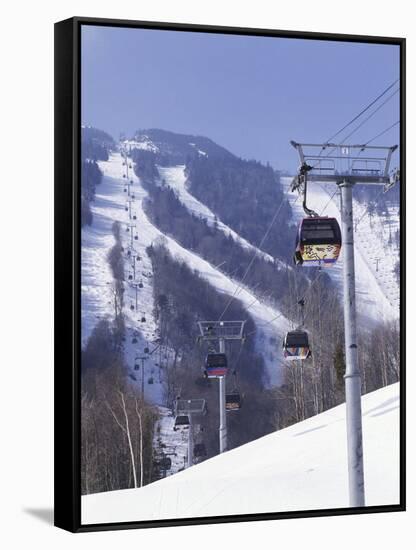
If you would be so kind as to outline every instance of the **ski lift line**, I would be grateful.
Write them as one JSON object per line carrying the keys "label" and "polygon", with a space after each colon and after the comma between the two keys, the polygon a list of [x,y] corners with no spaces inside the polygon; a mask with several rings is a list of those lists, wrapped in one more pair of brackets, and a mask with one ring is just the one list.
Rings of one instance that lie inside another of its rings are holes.
{"label": "ski lift line", "polygon": [[[221,321],[223,317],[236,297],[238,289],[241,289],[244,282],[252,265],[271,230],[284,203],[284,200],[282,200],[274,215],[270,224],[262,238],[252,258],[247,267],[242,279],[237,285],[235,291],[226,305],[221,315],[217,321]],[[298,196],[295,201],[298,200]]]}
{"label": "ski lift line", "polygon": [[[347,139],[348,139],[376,114],[385,104],[389,101],[400,91],[400,87],[396,90],[380,105],[365,119],[357,126],[347,135],[341,140],[341,143],[345,143]],[[337,147],[332,147],[327,154],[320,159],[316,164],[311,167],[311,170],[315,168],[319,165],[321,161],[329,157],[329,156]],[[331,140],[328,140],[326,143],[328,144]]]}
{"label": "ski lift line", "polygon": [[241,355],[244,343],[244,340],[241,340],[240,343],[240,348],[238,353],[234,361],[233,360],[232,369],[230,365],[230,371],[236,373],[238,364],[238,361]]}
{"label": "ski lift line", "polygon": [[380,105],[352,131],[346,136],[344,137],[342,141],[344,142],[348,139],[359,129],[369,120],[387,103],[400,91],[400,87],[396,90]]}
{"label": "ski lift line", "polygon": [[326,204],[322,210],[319,215],[321,217],[335,196],[338,192],[338,187],[333,194],[331,196]]}
{"label": "ski lift line", "polygon": [[[322,273],[322,269],[319,269],[317,274],[316,274],[314,279],[304,294],[302,299],[304,300],[317,281],[321,275]],[[269,321],[268,322],[257,325],[262,328],[263,328],[267,326],[284,315],[284,313],[282,312],[276,316]],[[297,305],[297,303],[295,307],[293,304],[291,308],[290,308],[288,313],[291,315]],[[247,337],[257,332],[257,329],[254,330],[246,334],[246,338]]]}
{"label": "ski lift line", "polygon": [[[283,312],[282,312],[276,316],[266,323],[258,324],[258,326],[262,328],[267,326],[276,320],[283,316]],[[258,329],[256,327],[256,329],[246,334],[246,338],[247,337],[257,332]]]}
{"label": "ski lift line", "polygon": [[[387,128],[372,138],[362,145],[362,149],[357,153],[357,158],[360,157],[360,156],[364,149],[366,147],[371,143],[386,133],[394,127],[399,124],[400,124],[400,120],[398,120]],[[360,158],[363,159],[363,157]]]}
{"label": "ski lift line", "polygon": [[368,141],[364,144],[366,146],[377,139],[379,137],[380,137],[386,133],[394,127],[399,124],[400,124],[400,120],[398,120],[390,126],[384,130]]}
{"label": "ski lift line", "polygon": [[[369,203],[366,209],[362,215],[358,220],[357,222],[354,222],[354,230],[356,230],[358,226],[367,214],[369,213],[370,203]],[[377,203],[380,197],[388,191],[384,191],[384,188],[382,188],[379,193],[376,197],[374,201],[374,203]]]}
{"label": "ski lift line", "polygon": [[394,87],[397,82],[401,79],[398,78],[390,85],[378,96],[369,104],[357,115],[337,132],[332,136],[328,139],[325,141],[328,143],[330,142],[341,133],[349,126],[355,122],[359,118],[367,111],[392,88]]}

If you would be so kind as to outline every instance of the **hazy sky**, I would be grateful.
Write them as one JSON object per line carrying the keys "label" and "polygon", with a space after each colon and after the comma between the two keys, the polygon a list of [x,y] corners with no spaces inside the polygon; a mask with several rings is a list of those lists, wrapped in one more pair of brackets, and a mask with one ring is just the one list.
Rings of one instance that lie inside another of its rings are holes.
{"label": "hazy sky", "polygon": [[[160,128],[177,132],[207,136],[239,156],[270,162],[276,167],[293,171],[298,164],[297,152],[289,145],[289,140],[323,142],[338,130],[399,76],[399,46],[394,46],[273,38],[88,26],[82,27],[82,122],[110,132],[117,140],[121,131],[130,136],[136,129]],[[348,141],[362,144],[399,119],[399,94],[396,95]],[[374,143],[391,145],[399,142],[399,130],[397,126]]]}

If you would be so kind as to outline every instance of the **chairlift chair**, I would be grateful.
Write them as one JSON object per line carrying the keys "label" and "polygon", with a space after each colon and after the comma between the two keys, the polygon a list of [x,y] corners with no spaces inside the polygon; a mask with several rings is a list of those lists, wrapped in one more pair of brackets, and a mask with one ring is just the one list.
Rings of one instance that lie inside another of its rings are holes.
{"label": "chairlift chair", "polygon": [[132,340],[132,344],[136,344],[138,341],[136,337],[133,337]]}
{"label": "chairlift chair", "polygon": [[342,241],[340,228],[336,218],[322,217],[306,217],[301,221],[297,232],[294,259],[295,265],[316,266],[330,266],[336,262],[340,253]]}
{"label": "chairlift chair", "polygon": [[134,370],[137,371],[140,369],[140,365],[138,364],[134,364]]}
{"label": "chairlift chair", "polygon": [[135,307],[132,303],[131,305],[130,308],[133,312],[135,308]]}
{"label": "chairlift chair", "polygon": [[144,313],[143,316],[141,318],[141,322],[144,323],[146,322],[146,319]]}
{"label": "chairlift chair", "polygon": [[283,343],[284,354],[285,360],[305,360],[311,356],[311,351],[309,346],[309,342],[308,333],[301,329],[296,329],[298,330],[290,331],[287,333]]}
{"label": "chairlift chair", "polygon": [[205,374],[207,378],[214,378],[226,375],[228,366],[227,362],[227,358],[226,354],[222,353],[208,353],[205,360]]}
{"label": "chairlift chair", "polygon": [[135,235],[134,239],[135,237],[135,240],[138,240],[138,235]]}
{"label": "chairlift chair", "polygon": [[153,377],[149,377],[148,382],[148,384],[153,384],[154,382],[154,381]]}
{"label": "chairlift chair", "polygon": [[138,288],[143,288],[143,284],[142,281],[140,281],[138,286],[140,287]]}

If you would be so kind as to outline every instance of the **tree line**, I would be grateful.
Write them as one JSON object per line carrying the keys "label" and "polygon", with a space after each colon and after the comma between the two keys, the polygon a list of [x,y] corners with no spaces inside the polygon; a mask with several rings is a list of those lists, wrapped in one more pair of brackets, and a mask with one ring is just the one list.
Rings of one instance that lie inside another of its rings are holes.
{"label": "tree line", "polygon": [[113,138],[104,132],[98,129],[90,127],[82,127],[81,132],[81,227],[92,224],[93,216],[91,209],[91,203],[95,197],[96,187],[101,183],[103,175],[98,165],[97,161],[101,160],[106,161],[109,157],[109,152],[115,145]]}

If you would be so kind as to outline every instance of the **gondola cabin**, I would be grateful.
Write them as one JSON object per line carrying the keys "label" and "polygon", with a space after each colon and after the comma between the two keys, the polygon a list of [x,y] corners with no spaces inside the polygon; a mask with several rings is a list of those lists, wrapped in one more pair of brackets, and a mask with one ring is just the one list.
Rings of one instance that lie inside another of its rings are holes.
{"label": "gondola cabin", "polygon": [[174,431],[175,431],[180,428],[188,428],[190,424],[189,417],[186,415],[179,415],[175,417],[174,429],[173,427]]}
{"label": "gondola cabin", "polygon": [[239,393],[238,392],[234,392],[232,393],[226,394],[226,410],[228,411],[232,411],[239,410],[241,407],[241,397]]}
{"label": "gondola cabin", "polygon": [[296,247],[294,257],[295,264],[309,266],[330,266],[336,262],[339,256],[341,248],[341,231],[336,218],[322,217],[309,217],[303,219],[299,226],[296,239]]}
{"label": "gondola cabin", "polygon": [[227,359],[226,354],[222,353],[209,353],[206,357],[205,364],[205,373],[208,378],[214,378],[227,375]]}
{"label": "gondola cabin", "polygon": [[284,356],[286,360],[304,360],[310,357],[311,353],[309,343],[308,333],[302,330],[297,330],[288,332],[284,340],[283,346],[284,352]]}

